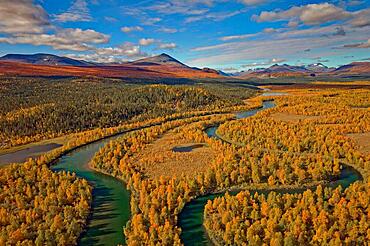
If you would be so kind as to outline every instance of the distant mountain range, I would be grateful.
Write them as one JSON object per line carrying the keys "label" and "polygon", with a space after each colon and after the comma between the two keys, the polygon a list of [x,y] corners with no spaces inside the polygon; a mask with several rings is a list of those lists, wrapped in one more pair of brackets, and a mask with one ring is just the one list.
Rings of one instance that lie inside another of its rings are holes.
{"label": "distant mountain range", "polygon": [[286,64],[279,65],[275,64],[267,68],[261,68],[251,69],[233,74],[231,75],[237,77],[246,79],[249,78],[271,78],[288,77],[292,77],[311,76],[311,77],[324,75],[331,76],[359,75],[366,76],[370,76],[370,62],[353,62],[353,63],[336,68],[332,67],[328,67],[321,63],[318,63],[300,66],[294,66]]}
{"label": "distant mountain range", "polygon": [[275,64],[267,68],[261,68],[251,69],[239,73],[238,76],[246,77],[255,76],[276,76],[280,75],[281,76],[306,74],[309,73],[320,73],[333,71],[336,68],[330,68],[326,66],[321,63],[315,63],[317,64],[312,64],[305,66],[294,66],[286,64],[282,64],[282,65]]}
{"label": "distant mountain range", "polygon": [[202,69],[188,66],[167,54],[162,54],[133,61],[120,64],[106,64],[89,62],[50,54],[44,54],[40,53],[31,55],[17,54],[10,54],[0,57],[0,75],[44,76],[86,76],[109,77],[134,78],[221,78],[247,79],[258,78],[302,77],[327,76],[343,77],[344,76],[366,76],[370,77],[370,62],[356,62],[336,68],[328,67],[321,63],[317,63],[304,66],[294,66],[286,64],[279,65],[275,64],[267,68],[258,68],[231,74],[228,74],[218,70],[207,68]]}

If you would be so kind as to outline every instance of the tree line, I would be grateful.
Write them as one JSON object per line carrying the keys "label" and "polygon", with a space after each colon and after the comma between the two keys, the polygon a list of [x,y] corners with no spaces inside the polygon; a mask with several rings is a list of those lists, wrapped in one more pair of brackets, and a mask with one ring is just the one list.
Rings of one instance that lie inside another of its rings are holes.
{"label": "tree line", "polygon": [[[134,121],[140,121],[176,113],[181,113],[190,111],[213,110],[221,109],[225,106],[233,106],[242,104],[242,99],[254,94],[253,90],[240,88],[239,92],[219,85],[193,86],[180,85],[176,86],[158,85],[138,85],[112,81],[84,81],[69,79],[52,80],[36,78],[1,78],[0,83],[0,135],[1,139],[0,148],[5,148],[49,138],[96,128],[111,127]],[[222,91],[231,91],[223,94]],[[238,97],[233,97],[238,93]]]}

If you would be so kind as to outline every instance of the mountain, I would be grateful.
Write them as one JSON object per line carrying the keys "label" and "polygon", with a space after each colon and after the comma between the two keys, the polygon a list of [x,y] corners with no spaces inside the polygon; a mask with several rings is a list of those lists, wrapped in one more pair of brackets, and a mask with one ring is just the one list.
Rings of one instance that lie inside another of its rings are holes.
{"label": "mountain", "polygon": [[[227,77],[230,75],[226,73],[221,70],[212,69],[212,68],[205,67],[200,70],[207,73],[210,73],[220,75]],[[199,68],[194,68],[197,69]]]}
{"label": "mountain", "polygon": [[277,65],[279,64],[275,64],[273,65],[265,70],[265,71],[273,73],[282,73],[286,72],[286,73],[290,72],[297,73],[295,72],[301,73],[305,73],[309,71],[303,66],[292,66],[287,64]]}
{"label": "mountain", "polygon": [[333,71],[336,68],[330,68],[321,63],[313,63],[315,64],[310,64],[305,66],[306,69],[312,72],[318,73],[329,72]]}
{"label": "mountain", "polygon": [[260,68],[250,69],[246,71],[242,71],[234,74],[235,77],[246,79],[251,78],[276,78],[283,77],[322,76],[335,76],[339,77],[348,76],[370,76],[370,62],[353,62],[353,63],[335,68],[328,67],[321,63],[310,64],[305,66],[294,66],[286,64],[279,65],[275,64],[267,68]]}
{"label": "mountain", "polygon": [[167,54],[163,53],[162,54],[155,56],[145,58],[134,61],[127,63],[127,65],[132,66],[153,70],[159,72],[168,73],[172,73],[182,77],[189,78],[189,77],[194,78],[196,77],[201,78],[215,78],[224,77],[224,74],[217,70],[209,68],[205,68],[201,69],[196,67],[190,67],[176,59]]}
{"label": "mountain", "polygon": [[244,78],[251,78],[255,77],[260,78],[268,78],[283,77],[296,76],[300,76],[305,75],[310,73],[309,69],[308,71],[304,66],[292,66],[287,64],[277,65],[279,64],[275,64],[267,68],[259,68],[253,69],[239,73],[239,77]]}
{"label": "mountain", "polygon": [[365,75],[370,76],[370,62],[352,62],[352,63],[345,65],[339,67],[333,71],[332,70],[332,74],[339,75]]}
{"label": "mountain", "polygon": [[10,54],[0,58],[0,75],[9,76],[14,76],[18,75],[25,76],[74,76],[78,77],[89,76],[103,77],[126,78],[152,79],[171,78],[185,78],[189,79],[202,78],[226,78],[219,72],[212,69],[203,69],[189,67],[172,57],[166,54],[159,55],[121,64],[112,64],[92,63],[84,61],[74,60],[74,59],[47,54],[22,55],[14,54]]}
{"label": "mountain", "polygon": [[81,60],[77,60],[66,57],[57,56],[57,55],[39,53],[37,54],[8,54],[2,57],[0,57],[0,61],[8,61],[15,62],[32,64],[37,65],[41,65],[62,66],[92,66],[96,64],[88,62]]}
{"label": "mountain", "polygon": [[10,54],[0,57],[0,75],[9,76],[74,76],[78,77],[91,76],[102,77],[150,79],[172,78],[203,79],[207,78],[218,79],[224,79],[232,75],[236,79],[242,79],[259,78],[266,79],[271,78],[294,77],[328,76],[339,77],[355,76],[370,77],[370,62],[356,62],[336,68],[330,68],[321,63],[317,63],[304,66],[294,66],[286,64],[275,64],[267,68],[257,68],[239,72],[230,75],[218,70],[210,68],[202,68],[190,67],[167,54],[163,54],[120,64],[106,64],[89,62],[48,54],[36,54],[30,55],[14,54]]}
{"label": "mountain", "polygon": [[163,53],[162,54],[155,56],[150,57],[137,60],[129,63],[129,64],[143,66],[163,65],[180,67],[184,67],[189,68],[188,66],[182,63],[176,59],[167,54]]}

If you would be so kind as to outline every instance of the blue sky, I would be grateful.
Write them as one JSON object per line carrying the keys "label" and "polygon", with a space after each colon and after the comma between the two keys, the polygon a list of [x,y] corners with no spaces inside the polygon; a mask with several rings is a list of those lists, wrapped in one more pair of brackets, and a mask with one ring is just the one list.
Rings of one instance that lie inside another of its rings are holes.
{"label": "blue sky", "polygon": [[227,71],[244,70],[249,68],[270,66],[275,63],[285,63],[296,65],[320,62],[330,66],[336,66],[354,61],[368,60],[370,56],[370,2],[365,0],[313,1],[247,0],[145,0],[141,1],[97,0],[10,0],[0,2],[0,55],[8,53],[50,53],[88,60],[103,62],[122,62],[163,53],[167,53],[191,66],[210,67]]}

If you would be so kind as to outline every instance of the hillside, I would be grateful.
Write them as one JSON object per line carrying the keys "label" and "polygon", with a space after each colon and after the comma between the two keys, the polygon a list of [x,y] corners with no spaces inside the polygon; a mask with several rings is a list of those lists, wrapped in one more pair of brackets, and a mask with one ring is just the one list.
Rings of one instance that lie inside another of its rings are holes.
{"label": "hillside", "polygon": [[137,60],[129,63],[129,64],[133,65],[146,66],[161,65],[174,66],[178,67],[189,68],[188,66],[182,63],[176,59],[168,55],[169,54],[162,53],[162,54],[155,56],[150,57]]}
{"label": "hillside", "polygon": [[15,62],[32,64],[37,65],[43,65],[64,66],[92,66],[96,64],[89,62],[88,62],[81,60],[72,59],[67,57],[63,57],[50,54],[47,54],[40,53],[36,54],[30,54],[32,55],[24,54],[8,54],[2,57],[0,57],[0,61],[4,61]]}
{"label": "hillside", "polygon": [[337,75],[365,75],[370,76],[370,62],[355,62],[345,65],[339,67],[332,72],[332,74]]}
{"label": "hillside", "polygon": [[[11,76],[76,76],[80,77],[85,76],[110,77],[123,78],[211,78],[220,78],[225,77],[218,73],[196,68],[192,68],[184,64],[172,57],[166,54],[150,57],[127,63],[121,64],[97,64],[45,54],[41,55],[35,55],[31,56],[15,55],[7,55],[0,59],[0,75]],[[42,59],[49,59],[48,61]]]}

